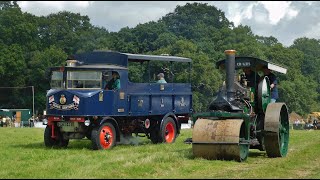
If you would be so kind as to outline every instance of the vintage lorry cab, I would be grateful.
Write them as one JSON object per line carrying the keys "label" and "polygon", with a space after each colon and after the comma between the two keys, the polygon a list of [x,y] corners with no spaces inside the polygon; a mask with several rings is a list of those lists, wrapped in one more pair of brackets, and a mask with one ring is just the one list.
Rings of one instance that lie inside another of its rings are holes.
{"label": "vintage lorry cab", "polygon": [[[191,59],[187,58],[164,55],[151,55],[133,54],[108,51],[94,51],[70,56],[66,62],[66,66],[50,68],[50,83],[51,89],[47,91],[46,118],[43,123],[47,125],[44,134],[45,147],[67,147],[70,139],[91,139],[93,149],[110,149],[119,142],[124,137],[129,137],[135,134],[137,136],[146,136],[154,143],[173,143],[179,134],[181,127],[181,121],[188,120],[192,112],[192,96],[190,79],[191,65]],[[112,72],[116,72],[120,81],[120,89],[105,89],[106,84],[112,77]],[[168,83],[157,83],[156,75],[163,72]]]}

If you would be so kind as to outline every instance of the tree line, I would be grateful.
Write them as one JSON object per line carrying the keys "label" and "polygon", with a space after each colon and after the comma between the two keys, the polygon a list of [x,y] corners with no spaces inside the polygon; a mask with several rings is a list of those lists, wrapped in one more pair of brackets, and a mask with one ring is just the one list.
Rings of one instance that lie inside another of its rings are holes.
{"label": "tree line", "polygon": [[[240,25],[235,27],[233,23],[226,18],[224,12],[206,3],[188,3],[183,6],[177,6],[173,12],[167,14],[158,20],[138,25],[132,28],[125,27],[116,32],[109,32],[106,28],[93,26],[90,22],[90,18],[77,13],[63,11],[45,16],[36,16],[22,11],[16,1],[1,1],[0,6],[0,87],[20,87],[35,86],[35,108],[39,113],[45,109],[46,97],[46,91],[51,88],[46,72],[49,67],[64,65],[68,55],[96,50],[111,50],[120,52],[157,55],[164,54],[191,58],[193,60],[191,76],[193,87],[204,83],[204,89],[193,88],[193,107],[196,112],[206,111],[210,102],[221,85],[224,79],[224,74],[215,68],[215,62],[224,58],[224,50],[229,49],[236,49],[238,56],[252,56],[273,62],[287,67],[288,73],[284,75],[277,74],[280,80],[279,87],[280,101],[287,104],[290,112],[294,111],[302,116],[314,111],[320,111],[320,75],[320,40],[303,37],[295,39],[291,46],[285,48],[274,36],[267,37],[255,35],[249,26]],[[27,108],[32,104],[32,98],[25,96],[26,92],[18,89],[0,89],[0,108]],[[138,66],[131,71],[139,72]]]}

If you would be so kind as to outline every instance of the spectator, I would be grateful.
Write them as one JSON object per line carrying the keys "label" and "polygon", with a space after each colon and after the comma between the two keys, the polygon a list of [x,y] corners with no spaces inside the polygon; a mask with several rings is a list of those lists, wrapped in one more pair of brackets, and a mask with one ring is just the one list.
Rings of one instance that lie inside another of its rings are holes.
{"label": "spectator", "polygon": [[39,119],[40,115],[40,113],[35,119],[35,123],[39,122],[39,121],[40,117]]}
{"label": "spectator", "polygon": [[33,127],[34,125],[34,117],[33,115],[30,119],[29,117],[29,127]]}
{"label": "spectator", "polygon": [[167,83],[165,79],[164,78],[164,74],[162,73],[160,73],[157,75],[158,79],[157,83]]}
{"label": "spectator", "polygon": [[314,119],[313,123],[314,127],[314,129],[317,129],[319,127],[317,126],[318,122],[317,119]]}
{"label": "spectator", "polygon": [[9,116],[6,116],[7,127],[9,124],[9,127],[13,127],[11,119]]}
{"label": "spectator", "polygon": [[3,127],[5,125],[7,127],[6,117],[3,116],[1,120],[2,120],[3,124]]}

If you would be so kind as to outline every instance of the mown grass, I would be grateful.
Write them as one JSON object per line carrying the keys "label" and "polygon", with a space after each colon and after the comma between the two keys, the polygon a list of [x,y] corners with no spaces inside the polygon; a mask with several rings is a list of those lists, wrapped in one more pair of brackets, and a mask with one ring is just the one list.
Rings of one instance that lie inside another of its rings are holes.
{"label": "mown grass", "polygon": [[38,128],[0,128],[0,178],[63,178],[67,179],[78,178],[92,179],[93,178],[119,178],[123,179],[130,178],[148,179],[185,178],[189,179],[196,178],[253,179],[266,178],[277,179],[279,178],[320,179],[320,158],[319,154],[320,144],[320,131],[310,130],[290,130],[289,152],[286,158],[267,158],[266,153],[258,150],[250,150],[249,156],[246,162],[241,163],[233,161],[207,160],[199,158],[194,158],[192,154],[192,145],[183,143],[185,139],[192,136],[192,129],[183,129],[180,135],[174,144],[153,144],[146,138],[139,138],[139,145],[129,145],[121,144],[108,151],[97,151],[91,150],[91,142],[88,140],[71,140],[67,149],[57,149],[45,148],[43,141],[43,135],[44,129]]}

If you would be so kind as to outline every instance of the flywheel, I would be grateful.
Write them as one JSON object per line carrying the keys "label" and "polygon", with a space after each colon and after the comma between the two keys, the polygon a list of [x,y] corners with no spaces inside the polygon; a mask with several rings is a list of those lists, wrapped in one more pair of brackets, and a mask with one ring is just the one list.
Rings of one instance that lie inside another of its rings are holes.
{"label": "flywheel", "polygon": [[264,77],[260,82],[258,85],[258,107],[261,112],[265,113],[267,106],[270,102],[271,97],[270,96],[270,85],[268,77]]}
{"label": "flywheel", "polygon": [[192,148],[194,157],[199,157],[207,159],[214,159],[229,160],[244,161],[247,159],[249,151],[248,135],[246,127],[243,119],[232,119],[220,120],[202,119],[198,119],[195,124],[193,129],[192,140]]}

